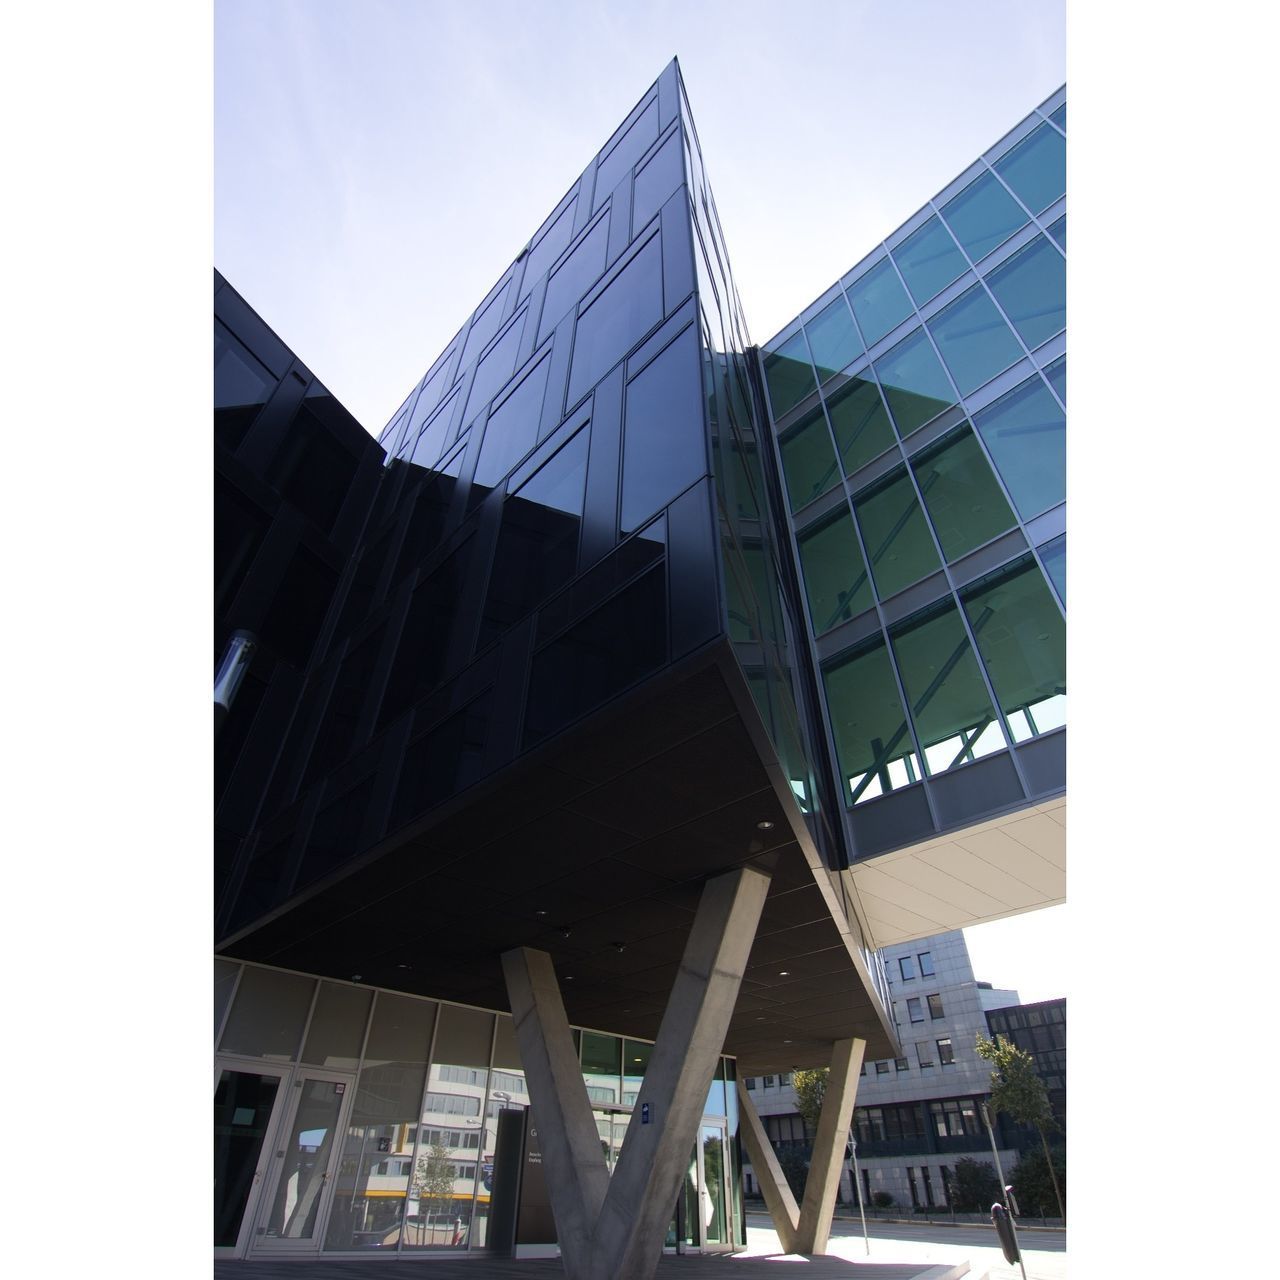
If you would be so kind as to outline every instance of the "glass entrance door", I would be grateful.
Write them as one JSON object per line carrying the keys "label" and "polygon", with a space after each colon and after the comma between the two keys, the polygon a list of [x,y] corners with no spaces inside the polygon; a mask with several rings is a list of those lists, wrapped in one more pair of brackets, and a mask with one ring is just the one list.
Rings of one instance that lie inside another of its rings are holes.
{"label": "glass entrance door", "polygon": [[729,1221],[727,1181],[728,1167],[728,1148],[725,1121],[711,1122],[703,1121],[697,1153],[698,1174],[697,1221],[703,1251],[729,1250],[733,1247]]}
{"label": "glass entrance door", "polygon": [[214,1243],[216,1253],[232,1256],[242,1256],[256,1208],[254,1196],[267,1170],[269,1149],[266,1141],[288,1068],[236,1066],[219,1064],[215,1089],[214,1142]]}
{"label": "glass entrance door", "polygon": [[289,1112],[274,1139],[269,1178],[265,1179],[252,1244],[254,1252],[309,1253],[319,1251],[320,1231],[341,1144],[345,1114],[353,1090],[350,1077],[302,1069],[295,1072],[288,1098]]}

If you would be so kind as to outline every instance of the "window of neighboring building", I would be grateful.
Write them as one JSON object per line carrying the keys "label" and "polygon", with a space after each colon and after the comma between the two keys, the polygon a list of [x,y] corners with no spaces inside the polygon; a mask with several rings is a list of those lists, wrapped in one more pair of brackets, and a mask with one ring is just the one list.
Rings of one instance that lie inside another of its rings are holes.
{"label": "window of neighboring building", "polygon": [[942,1002],[939,994],[930,994],[927,998],[929,1012],[932,1019],[936,1020],[944,1017]]}
{"label": "window of neighboring building", "polygon": [[930,1169],[926,1166],[922,1166],[921,1172],[923,1180],[926,1203],[928,1207],[934,1207],[933,1192]]}
{"label": "window of neighboring building", "polygon": [[775,1077],[771,1075],[765,1075],[762,1082],[765,1089],[775,1087]]}
{"label": "window of neighboring building", "polygon": [[916,978],[915,963],[912,957],[908,955],[899,958],[898,963],[902,979],[909,980]]}
{"label": "window of neighboring building", "polygon": [[792,1081],[791,1073],[785,1073],[779,1076],[779,1083],[780,1087],[783,1087],[791,1085]]}
{"label": "window of neighboring building", "polygon": [[942,1189],[944,1200],[944,1206],[949,1206],[951,1202],[952,1192],[952,1174],[949,1166],[940,1166]]}
{"label": "window of neighboring building", "polygon": [[912,997],[907,999],[907,1006],[910,1020],[913,1024],[924,1020],[921,1000],[917,997]]}
{"label": "window of neighboring building", "polygon": [[932,958],[931,952],[919,953],[917,957],[920,967],[921,976],[934,976],[935,970]]}
{"label": "window of neighboring building", "polygon": [[747,1091],[755,1091],[756,1085],[755,1077],[747,1077],[745,1082]]}
{"label": "window of neighboring building", "polygon": [[939,1060],[942,1065],[952,1065],[954,1061],[952,1042],[951,1037],[945,1037],[940,1039],[936,1042],[939,1055]]}
{"label": "window of neighboring building", "polygon": [[889,1069],[889,1065],[887,1061],[876,1061],[875,1066],[877,1075],[883,1075],[888,1074]]}
{"label": "window of neighboring building", "polygon": [[913,1207],[920,1207],[914,1168],[908,1166],[906,1170]]}
{"label": "window of neighboring building", "polygon": [[895,1069],[899,1072],[901,1072],[909,1070],[909,1063],[906,1057],[895,1058]]}
{"label": "window of neighboring building", "polygon": [[917,1042],[915,1046],[917,1059],[919,1066],[923,1069],[931,1068],[934,1065],[932,1047],[926,1042]]}

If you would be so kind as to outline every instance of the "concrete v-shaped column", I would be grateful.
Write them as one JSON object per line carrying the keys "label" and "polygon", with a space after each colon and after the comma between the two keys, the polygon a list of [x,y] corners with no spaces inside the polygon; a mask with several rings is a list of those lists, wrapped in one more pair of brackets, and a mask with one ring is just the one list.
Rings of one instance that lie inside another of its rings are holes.
{"label": "concrete v-shaped column", "polygon": [[834,1043],[831,1065],[801,1205],[799,1210],[747,1091],[738,1093],[741,1128],[751,1163],[785,1252],[805,1254],[824,1253],[827,1246],[866,1041],[860,1039],[847,1039]]}
{"label": "concrete v-shaped column", "polygon": [[[523,1066],[539,1131],[563,1261],[570,1280],[650,1280],[656,1270],[664,1238],[732,1014],[770,882],[770,875],[752,868],[742,868],[707,881],[611,1181],[607,1173],[549,955],[522,948],[502,955]],[[640,1123],[647,1104],[650,1121]]]}

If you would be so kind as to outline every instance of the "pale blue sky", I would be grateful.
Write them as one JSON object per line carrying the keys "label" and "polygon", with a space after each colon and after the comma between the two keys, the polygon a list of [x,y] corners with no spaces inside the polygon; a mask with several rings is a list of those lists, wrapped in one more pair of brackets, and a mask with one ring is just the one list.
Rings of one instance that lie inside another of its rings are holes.
{"label": "pale blue sky", "polygon": [[370,431],[377,431],[671,56],[679,56],[752,338],[765,340],[1065,80],[1063,0],[910,0],[868,0],[780,5],[733,0],[529,4],[506,0],[461,5],[454,0],[217,0],[215,37],[215,263]]}

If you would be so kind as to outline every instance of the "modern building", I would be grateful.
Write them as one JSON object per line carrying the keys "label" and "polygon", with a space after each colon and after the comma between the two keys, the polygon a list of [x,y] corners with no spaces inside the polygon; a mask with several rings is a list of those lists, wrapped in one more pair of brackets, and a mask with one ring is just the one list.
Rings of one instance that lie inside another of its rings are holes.
{"label": "modern building", "polygon": [[1061,1132],[1066,1131],[1066,998],[1060,998],[1029,1004],[993,1007],[986,1012],[990,1039],[1000,1035],[1033,1057],[1037,1074],[1044,1084],[1055,1122]]}
{"label": "modern building", "polygon": [[[1062,900],[1062,607],[1044,572],[1061,574],[1061,336],[1042,320],[1060,193],[1040,204],[1061,130],[1060,94],[801,317],[760,354],[749,342],[679,68],[672,62],[570,188],[373,442],[222,277],[216,279],[217,1024],[217,1248],[228,1257],[560,1248],[569,1275],[648,1276],[662,1247],[724,1249],[743,1243],[740,1161],[766,1141],[738,1076],[830,1063],[835,1083],[818,1150],[842,1150],[861,1062],[901,1056],[879,946]],[[811,1250],[825,1241],[840,1163],[832,1153],[790,1226],[781,1200],[774,1219]]]}

